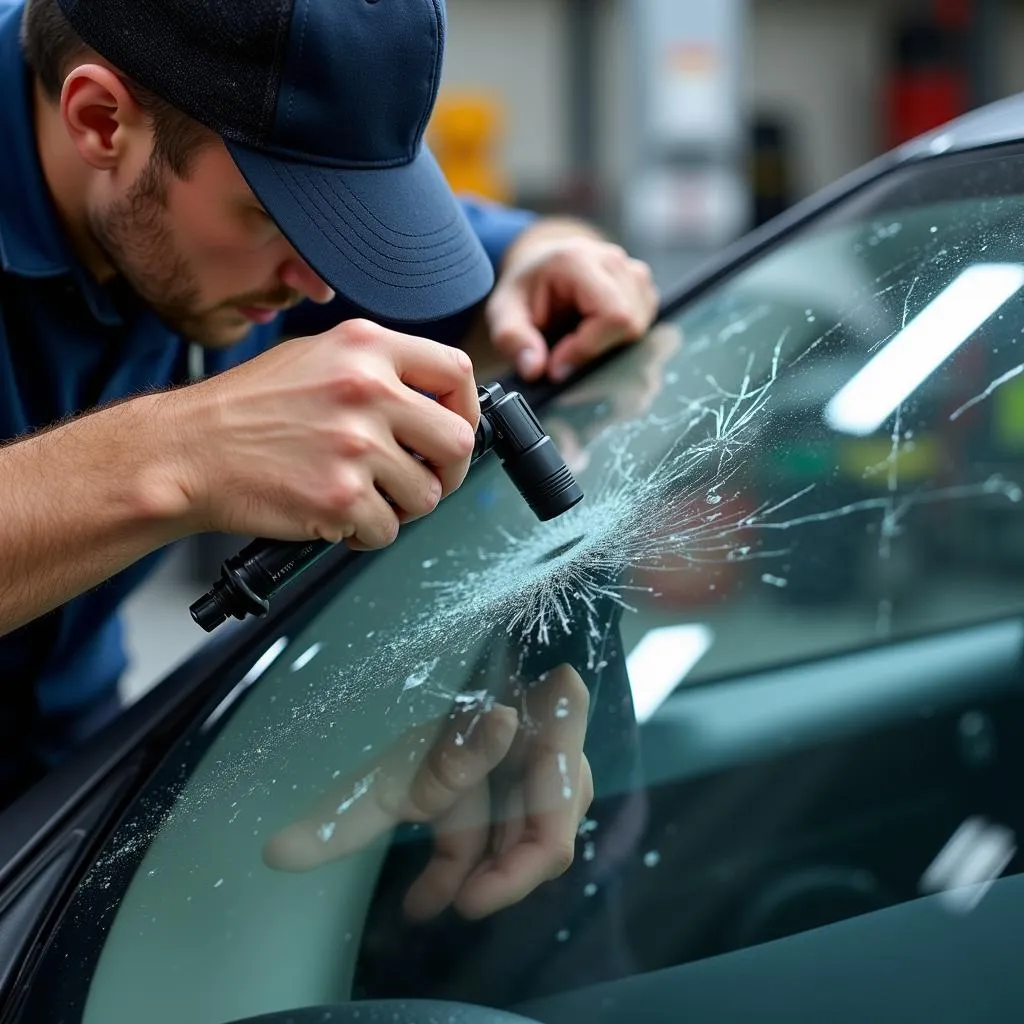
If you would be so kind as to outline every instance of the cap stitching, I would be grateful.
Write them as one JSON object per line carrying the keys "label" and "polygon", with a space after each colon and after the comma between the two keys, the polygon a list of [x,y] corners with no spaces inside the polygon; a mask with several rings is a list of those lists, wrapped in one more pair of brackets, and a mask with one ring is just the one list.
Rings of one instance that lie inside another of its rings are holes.
{"label": "cap stitching", "polygon": [[[420,239],[426,239],[446,231],[453,227],[457,231],[457,217],[454,217],[445,224],[431,232],[424,234],[417,234],[410,232],[403,232],[390,226],[382,221],[373,211],[369,209],[359,196],[355,194],[345,181],[339,180],[338,184],[346,191],[351,198],[366,214],[370,218],[382,228],[391,233],[400,237],[404,237]],[[367,223],[366,228],[385,241],[387,236],[375,230]],[[407,248],[425,248],[430,246],[410,246]],[[402,247],[396,244],[396,248]],[[433,244],[443,244],[439,242]]]}
{"label": "cap stitching", "polygon": [[[419,233],[411,231],[402,231],[383,222],[352,190],[344,181],[338,180],[337,184],[343,187],[354,204],[389,233],[402,239],[414,239],[427,243],[422,245],[404,245],[390,240],[387,234],[382,234],[361,218],[353,207],[346,203],[346,207],[359,222],[384,243],[396,249],[405,249],[411,251],[441,247],[447,241],[447,237],[458,236],[459,230],[459,217],[456,213],[450,220],[432,230]],[[281,165],[272,159],[266,159],[266,155],[261,153],[259,156],[266,160],[264,167],[271,170],[295,193],[289,181],[298,179],[286,179],[281,172]],[[237,164],[252,188],[251,176],[244,170],[245,159],[241,164]],[[434,242],[425,242],[436,236],[445,236]],[[345,197],[337,194],[338,202],[345,203]]]}
{"label": "cap stitching", "polygon": [[430,89],[430,101],[425,107],[418,124],[415,137],[417,141],[421,139],[426,129],[427,123],[430,117],[439,85],[441,69],[443,48],[443,19],[440,8],[439,0],[424,0],[432,9],[436,21],[437,35],[434,47],[433,59],[434,63]]}
{"label": "cap stitching", "polygon": [[[344,254],[341,247],[333,239],[325,237],[325,241],[346,259],[353,264],[358,271],[368,278],[388,287],[411,291],[437,287],[440,282],[436,280],[416,284],[386,279],[375,274],[366,269],[366,263],[386,273],[389,269],[368,259],[343,235],[338,236],[362,259],[362,263],[352,260]],[[425,271],[421,274],[395,273],[398,278],[420,277],[443,274],[442,282],[454,281],[471,274],[474,270],[473,264],[455,274],[447,272],[471,260],[473,254],[469,251],[465,257],[453,263],[433,271]]]}
{"label": "cap stitching", "polygon": [[374,170],[407,167],[416,157],[405,154],[398,158],[375,160],[359,160],[325,157],[321,154],[312,155],[305,151],[282,145],[262,145],[257,142],[248,142],[238,138],[238,143],[252,149],[258,149],[262,155],[309,163],[313,166],[320,166],[334,169],[355,170]]}
{"label": "cap stitching", "polygon": [[[447,272],[469,261],[473,255],[471,248],[460,258],[444,266],[430,270],[426,269],[417,273],[402,271],[391,271],[395,276],[409,278],[429,276]],[[358,256],[381,271],[388,272],[389,268],[367,258],[346,236],[331,225],[329,221],[325,221],[320,230],[329,229],[339,238],[346,242],[349,248],[355,251]],[[394,287],[413,289],[436,286],[436,282],[431,283],[413,284],[397,283],[380,278],[359,267],[364,274],[379,283]],[[385,259],[389,259],[388,254],[377,249],[368,238],[359,238],[373,253]],[[453,280],[471,273],[474,268],[470,267],[460,273],[448,276],[445,280]],[[325,230],[324,240],[340,253],[342,249],[332,238],[328,237]],[[296,191],[286,179],[281,181],[295,198],[299,198]]]}
{"label": "cap stitching", "polygon": [[[372,239],[362,236],[356,231],[351,231],[351,237],[333,226],[329,229],[339,237],[344,239],[351,249],[358,251],[359,247],[350,240],[357,238],[369,252],[381,258],[387,263],[378,262],[364,253],[362,258],[382,271],[391,273],[398,277],[412,279],[425,277],[445,272],[462,264],[472,257],[472,250],[463,245],[418,263],[412,260],[395,257],[375,246]],[[409,266],[417,266],[424,268],[419,270],[403,269],[403,264]],[[449,262],[440,263],[442,259]]]}
{"label": "cap stitching", "polygon": [[[301,67],[304,45],[304,40],[306,28],[308,22],[309,10],[308,0],[303,5],[303,12],[298,43],[297,62]],[[285,126],[290,125],[296,92],[295,84],[291,84],[289,98],[286,110]]]}
{"label": "cap stitching", "polygon": [[[317,196],[330,210],[343,209],[354,223],[353,228],[357,230],[369,241],[374,238],[380,243],[379,247],[375,246],[374,250],[386,258],[401,263],[416,263],[423,259],[441,259],[452,252],[452,243],[458,244],[461,236],[457,223],[453,222],[453,230],[442,240],[423,246],[400,246],[392,243],[363,219],[345,202],[345,198],[339,195],[329,196],[319,186],[313,185]],[[418,253],[420,258],[415,258]]]}
{"label": "cap stitching", "polygon": [[[415,261],[398,257],[379,248],[373,242],[373,238],[383,241],[371,231],[372,237],[365,237],[354,229],[352,233],[371,252],[392,264],[397,263],[415,264]],[[472,254],[467,249],[467,255],[441,266],[416,272],[401,270],[390,271],[402,277],[420,277],[446,270],[459,265]],[[337,207],[332,204],[329,197],[320,190],[316,189],[318,196],[328,211],[336,211]],[[435,261],[457,255],[462,247],[443,253],[431,258]],[[331,226],[331,230],[340,237],[348,239],[341,231]],[[388,271],[392,268],[378,263],[373,263],[383,271]],[[292,189],[288,183],[284,182],[286,188],[292,191],[292,195],[298,198],[299,193]],[[359,249],[349,240],[348,245],[354,249]]]}
{"label": "cap stitching", "polygon": [[[369,222],[360,215],[360,210],[365,211],[378,224],[386,230],[389,230],[386,224],[375,217],[344,182],[338,182],[356,206],[349,203],[344,195],[336,193],[338,199],[365,230],[393,249],[414,252],[440,248],[446,244],[450,238],[459,236],[459,221],[455,216],[441,228],[427,234],[419,235],[408,232],[397,233],[403,238],[414,239],[422,239],[422,244],[405,244],[392,242],[387,235],[378,230]],[[432,236],[440,236],[435,241],[426,242]]]}
{"label": "cap stitching", "polygon": [[263,107],[263,112],[259,127],[261,143],[272,133],[278,91],[281,83],[281,69],[286,57],[287,38],[293,8],[289,0],[280,0],[278,7],[279,13],[277,34],[274,51],[274,73],[267,83]]}
{"label": "cap stitching", "polygon": [[[346,202],[344,196],[339,193],[336,197],[345,205],[364,228],[382,241],[396,249],[405,249],[411,251],[440,247],[447,240],[447,236],[441,237],[436,241],[427,243],[427,239],[447,233],[451,235],[458,234],[459,221],[456,215],[438,228],[426,233],[418,234],[392,229],[373,213],[351,189],[345,182],[340,180],[336,183],[342,187],[354,203],[374,222],[386,231],[401,238],[415,239],[425,244],[405,245],[390,241],[387,235],[380,232],[360,216],[358,210]],[[284,178],[278,164],[270,160],[267,165],[271,168],[281,181],[291,188],[289,180]],[[314,180],[311,187],[319,188]],[[296,186],[301,187],[296,179],[290,179],[295,181]]]}
{"label": "cap stitching", "polygon": [[329,167],[333,169],[347,171],[383,171],[395,167],[408,167],[416,158],[416,153],[411,157],[407,154],[389,160],[354,160],[326,157],[322,154],[311,155],[303,150],[297,150],[293,146],[283,145],[261,145],[257,142],[247,142],[242,139],[237,139],[241,145],[248,145],[251,150],[258,150],[265,157],[274,157],[284,160],[292,160],[307,164],[313,167]]}

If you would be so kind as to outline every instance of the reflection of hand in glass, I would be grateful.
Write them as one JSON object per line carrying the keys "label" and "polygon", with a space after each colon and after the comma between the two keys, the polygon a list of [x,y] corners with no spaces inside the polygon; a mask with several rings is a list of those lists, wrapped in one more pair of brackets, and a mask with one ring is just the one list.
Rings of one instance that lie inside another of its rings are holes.
{"label": "reflection of hand in glass", "polygon": [[652,330],[643,343],[618,362],[614,377],[599,378],[595,381],[583,381],[560,399],[556,411],[548,416],[545,421],[554,442],[574,473],[583,472],[590,460],[585,445],[610,422],[619,423],[638,418],[646,414],[664,386],[663,371],[665,366],[681,347],[683,334],[675,324],[662,324]]}
{"label": "reflection of hand in glass", "polygon": [[518,902],[543,883],[561,875],[572,863],[577,829],[593,798],[592,772],[583,750],[590,695],[577,672],[562,664],[525,692],[521,717],[511,706],[462,707],[438,734],[436,723],[412,730],[365,772],[344,781],[325,795],[307,814],[271,837],[263,853],[269,867],[300,872],[353,853],[401,822],[433,824],[435,856],[406,896],[405,909],[410,916],[425,921],[452,905],[466,918],[481,918]]}

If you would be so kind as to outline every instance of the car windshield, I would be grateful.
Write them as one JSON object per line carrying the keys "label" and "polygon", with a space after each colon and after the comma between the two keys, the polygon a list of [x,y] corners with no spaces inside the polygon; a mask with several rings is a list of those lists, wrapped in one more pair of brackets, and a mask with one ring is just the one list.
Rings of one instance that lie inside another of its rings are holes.
{"label": "car windshield", "polygon": [[[538,523],[495,459],[479,466],[439,511],[334,585],[330,596],[223,681],[205,719],[182,739],[101,852],[57,929],[32,998],[42,1020],[216,1024],[297,1008],[440,1000],[519,1012],[541,1021],[660,1019],[646,988],[685,971],[668,1004],[704,1021],[757,988],[743,976],[694,971],[763,951],[773,979],[814,959],[836,929],[939,899],[951,949],[968,956],[973,928],[1016,869],[1013,781],[1020,744],[998,742],[1013,726],[1024,554],[1024,156],[1008,150],[933,160],[874,182],[670,311],[645,340],[561,393],[540,417],[586,491],[584,503],[555,521]],[[422,883],[436,848],[479,862],[578,803],[586,786],[580,747],[593,773],[594,804],[572,824],[574,864],[499,912],[478,917]],[[423,766],[455,765],[445,783],[453,792],[494,746],[497,766],[465,800],[438,796],[439,815],[423,813]],[[881,1000],[889,982],[857,983],[856,942],[847,935],[833,981]],[[905,982],[919,996],[941,984],[933,969]],[[779,1012],[790,1020],[806,1000],[792,991]]]}

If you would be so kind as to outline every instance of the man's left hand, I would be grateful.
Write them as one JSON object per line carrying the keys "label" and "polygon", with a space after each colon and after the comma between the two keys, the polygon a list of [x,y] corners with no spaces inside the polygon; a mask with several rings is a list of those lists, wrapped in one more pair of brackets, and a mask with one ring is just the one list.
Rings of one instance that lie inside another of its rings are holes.
{"label": "man's left hand", "polygon": [[[493,347],[514,364],[521,378],[532,382],[545,374],[559,382],[611,349],[642,337],[656,317],[659,299],[648,264],[630,257],[622,247],[605,241],[584,227],[543,221],[523,233],[507,254],[497,286],[487,303],[486,318]],[[579,316],[579,325],[550,350],[542,332],[567,315]]]}

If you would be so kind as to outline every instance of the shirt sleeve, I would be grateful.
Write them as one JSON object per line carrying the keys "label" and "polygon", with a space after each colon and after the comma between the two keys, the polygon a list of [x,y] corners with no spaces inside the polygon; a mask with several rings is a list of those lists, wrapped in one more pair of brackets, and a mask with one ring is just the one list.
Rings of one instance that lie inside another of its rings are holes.
{"label": "shirt sleeve", "polygon": [[496,271],[509,247],[523,230],[536,221],[537,215],[529,211],[505,206],[472,197],[463,196],[460,200],[463,209],[470,223],[481,242]]}
{"label": "shirt sleeve", "polygon": [[[463,196],[460,203],[472,228],[480,240],[496,272],[507,250],[524,229],[537,220],[538,215],[530,211],[506,206],[476,198]],[[340,296],[325,306],[306,301],[286,314],[281,324],[281,335],[285,337],[308,336],[321,333],[344,321],[366,315]],[[455,316],[423,324],[392,324],[375,317],[375,321],[402,332],[450,344],[456,344],[472,321],[473,311],[467,311]]]}

